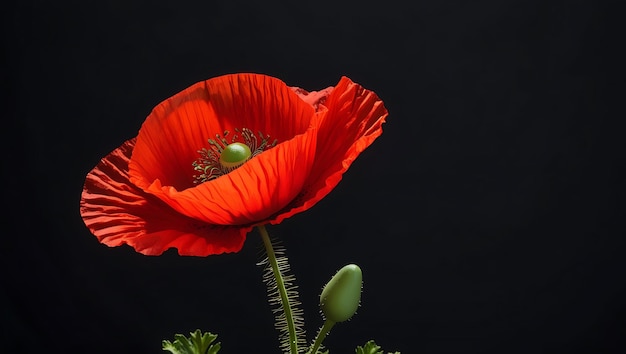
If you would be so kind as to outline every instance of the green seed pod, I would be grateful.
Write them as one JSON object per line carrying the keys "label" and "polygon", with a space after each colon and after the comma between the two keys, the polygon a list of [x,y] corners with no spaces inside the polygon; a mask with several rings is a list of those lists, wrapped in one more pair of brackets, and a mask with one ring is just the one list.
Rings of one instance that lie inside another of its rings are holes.
{"label": "green seed pod", "polygon": [[228,168],[234,168],[242,164],[250,158],[252,154],[250,148],[246,144],[240,143],[232,143],[225,147],[220,156],[220,162],[223,167]]}
{"label": "green seed pod", "polygon": [[320,297],[320,307],[326,319],[335,322],[342,322],[351,318],[358,308],[360,301],[362,286],[362,273],[360,267],[354,264],[348,264],[339,270],[326,285],[323,290]]}

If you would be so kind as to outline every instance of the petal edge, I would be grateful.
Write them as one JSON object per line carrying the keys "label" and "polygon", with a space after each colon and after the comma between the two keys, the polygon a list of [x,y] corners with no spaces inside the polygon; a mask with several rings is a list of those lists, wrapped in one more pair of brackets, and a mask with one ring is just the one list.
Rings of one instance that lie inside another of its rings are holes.
{"label": "petal edge", "polygon": [[237,252],[242,248],[247,233],[253,227],[224,227],[205,224],[179,214],[174,211],[158,199],[144,192],[130,183],[128,175],[128,164],[136,139],[130,139],[100,161],[94,169],[87,174],[80,201],[80,212],[85,224],[101,243],[111,247],[127,244],[143,255],[159,255],[171,248],[177,248],[179,255],[194,256],[206,256],[214,254]]}

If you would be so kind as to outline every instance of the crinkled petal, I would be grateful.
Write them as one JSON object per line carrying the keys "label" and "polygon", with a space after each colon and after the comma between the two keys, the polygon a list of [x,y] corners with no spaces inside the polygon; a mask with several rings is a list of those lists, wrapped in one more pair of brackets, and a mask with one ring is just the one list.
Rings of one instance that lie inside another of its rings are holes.
{"label": "crinkled petal", "polygon": [[131,179],[137,186],[146,189],[157,180],[161,185],[175,188],[178,191],[194,187],[194,177],[193,162],[200,157],[198,150],[210,147],[207,139],[215,139],[217,134],[224,138],[224,131],[229,131],[228,142],[236,134],[235,129],[249,128],[254,134],[262,133],[270,136],[270,142],[274,139],[283,142],[303,133],[309,128],[314,112],[313,108],[301,100],[284,82],[268,76],[256,74],[235,74],[222,76],[198,83],[182,91],[158,105],[147,118],[139,132],[129,167]]}
{"label": "crinkled petal", "polygon": [[158,197],[180,213],[211,224],[226,225],[243,225],[257,223],[266,219],[288,205],[300,192],[311,171],[315,158],[316,142],[318,137],[316,129],[311,128],[307,132],[274,147],[253,158],[234,171],[199,185],[179,192],[171,187],[160,184],[158,180],[145,190]]}
{"label": "crinkled petal", "polygon": [[[280,80],[258,74],[235,74],[212,79],[196,84],[158,105],[147,118],[136,139],[130,140],[102,160],[87,176],[81,200],[81,214],[87,226],[101,242],[111,246],[127,244],[144,254],[157,255],[174,246],[181,255],[203,256],[240,250],[247,234],[253,226],[268,222],[275,224],[314,205],[335,187],[356,157],[380,135],[387,112],[381,100],[373,93],[343,77],[337,86],[314,92],[288,87]],[[199,157],[198,150],[209,147],[207,140],[221,135],[230,142],[243,140],[232,138],[236,130],[245,128],[278,140],[279,144],[254,157],[232,172],[195,186],[193,163]]]}
{"label": "crinkled petal", "polygon": [[[340,181],[347,170],[358,155],[370,145],[378,137],[382,134],[382,126],[389,112],[376,94],[353,82],[348,77],[343,77],[340,81],[323,101],[326,110],[320,109],[316,113],[319,117],[319,124],[317,148],[315,160],[311,173],[305,183],[301,194],[282,212],[277,215],[270,223],[277,224],[281,222],[286,218],[310,208],[328,194]],[[319,96],[314,99],[319,100]]]}
{"label": "crinkled petal", "polygon": [[331,86],[327,88],[319,91],[312,91],[310,92],[298,87],[291,87],[292,90],[305,102],[313,107],[317,111],[324,109],[325,107],[323,106],[326,100],[334,88]]}
{"label": "crinkled petal", "polygon": [[136,139],[131,139],[108,155],[87,175],[80,202],[80,213],[86,225],[100,242],[112,247],[128,244],[138,252],[147,255],[159,255],[169,248],[177,248],[180,255],[195,256],[204,256],[229,252],[238,252],[242,247],[247,233],[252,227],[229,227],[210,225],[179,214],[157,198],[144,192],[129,182],[128,165]]}

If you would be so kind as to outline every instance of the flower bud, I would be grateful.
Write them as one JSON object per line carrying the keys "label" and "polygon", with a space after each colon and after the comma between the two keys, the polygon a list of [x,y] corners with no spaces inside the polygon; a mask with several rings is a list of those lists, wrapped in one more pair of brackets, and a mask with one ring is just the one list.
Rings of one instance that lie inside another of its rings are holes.
{"label": "flower bud", "polygon": [[326,285],[323,290],[320,297],[320,307],[326,319],[335,322],[342,322],[351,318],[358,308],[360,301],[362,285],[362,273],[360,267],[354,264],[348,264],[339,270]]}

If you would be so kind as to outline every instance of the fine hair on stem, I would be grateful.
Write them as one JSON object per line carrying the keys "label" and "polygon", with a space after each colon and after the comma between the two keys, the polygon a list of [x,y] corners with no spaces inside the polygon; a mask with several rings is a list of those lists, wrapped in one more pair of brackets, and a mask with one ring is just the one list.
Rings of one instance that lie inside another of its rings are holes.
{"label": "fine hair on stem", "polygon": [[263,267],[263,281],[266,285],[267,289],[268,301],[275,318],[275,326],[279,333],[279,341],[281,350],[285,353],[297,354],[303,352],[306,347],[306,335],[304,327],[304,315],[302,310],[297,287],[295,283],[295,277],[291,272],[284,247],[275,239],[271,238],[264,226],[259,226],[258,229],[262,236],[264,247],[263,258],[257,265]]}

